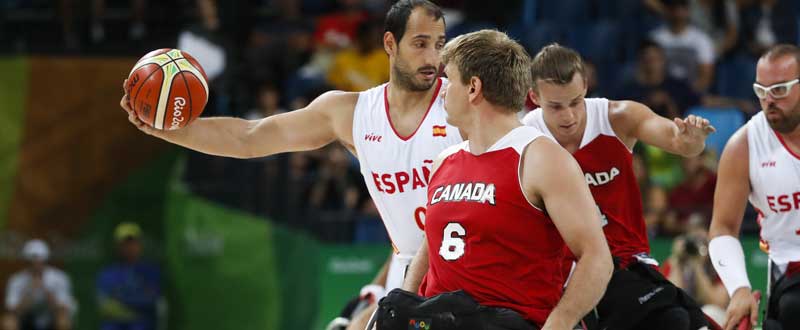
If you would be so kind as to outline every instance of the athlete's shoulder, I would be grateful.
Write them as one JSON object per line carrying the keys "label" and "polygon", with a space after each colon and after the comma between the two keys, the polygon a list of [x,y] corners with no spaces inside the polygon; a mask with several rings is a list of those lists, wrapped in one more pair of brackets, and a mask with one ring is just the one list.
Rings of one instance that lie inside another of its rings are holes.
{"label": "athlete's shoulder", "polygon": [[748,129],[749,125],[743,125],[730,137],[723,149],[723,153],[720,162],[729,159],[734,162],[747,162],[749,157]]}
{"label": "athlete's shoulder", "polygon": [[318,107],[323,110],[327,109],[341,111],[349,109],[351,112],[354,110],[359,98],[360,93],[356,92],[348,92],[336,90],[330,91],[324,93],[311,102],[308,107]]}

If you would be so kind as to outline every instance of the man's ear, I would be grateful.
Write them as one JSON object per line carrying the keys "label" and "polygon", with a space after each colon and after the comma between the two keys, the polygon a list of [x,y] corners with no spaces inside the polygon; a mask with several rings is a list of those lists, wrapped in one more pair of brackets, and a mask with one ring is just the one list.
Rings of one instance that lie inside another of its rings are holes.
{"label": "man's ear", "polygon": [[397,47],[398,47],[397,43],[392,33],[388,31],[384,33],[383,38],[383,43],[384,49],[388,55],[393,56],[395,55]]}
{"label": "man's ear", "polygon": [[528,92],[528,96],[529,100],[534,104],[532,105],[540,105],[540,100],[535,88],[531,88]]}
{"label": "man's ear", "polygon": [[482,94],[482,82],[479,77],[475,77],[474,76],[470,78],[469,85],[468,96],[469,94],[469,101],[472,102],[476,101]]}

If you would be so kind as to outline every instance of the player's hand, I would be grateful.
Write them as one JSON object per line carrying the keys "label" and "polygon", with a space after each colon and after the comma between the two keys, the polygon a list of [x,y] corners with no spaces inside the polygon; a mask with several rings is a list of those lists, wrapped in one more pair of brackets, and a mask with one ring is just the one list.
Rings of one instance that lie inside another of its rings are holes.
{"label": "player's hand", "polygon": [[758,304],[750,288],[742,287],[735,291],[728,306],[726,317],[726,321],[723,327],[726,330],[736,330],[742,319],[744,318],[745,320],[749,318],[750,328],[756,325],[758,318]]}
{"label": "player's hand", "polygon": [[681,138],[690,142],[704,142],[706,137],[717,130],[711,125],[709,120],[699,116],[694,115],[690,115],[683,119],[677,118],[673,119],[678,129],[678,133],[681,137]]}
{"label": "player's hand", "polygon": [[120,105],[124,111],[128,114],[128,120],[136,127],[143,132],[150,135],[154,135],[155,130],[141,121],[138,117],[130,104],[129,93],[129,89],[127,83],[128,79],[125,79],[123,83],[123,88],[124,94],[120,102]]}

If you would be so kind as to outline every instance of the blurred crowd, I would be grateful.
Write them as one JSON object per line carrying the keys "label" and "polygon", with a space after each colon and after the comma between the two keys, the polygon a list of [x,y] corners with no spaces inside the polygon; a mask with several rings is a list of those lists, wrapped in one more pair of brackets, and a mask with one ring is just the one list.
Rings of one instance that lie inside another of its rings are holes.
{"label": "blurred crowd", "polygon": [[[792,0],[510,0],[499,6],[478,0],[449,0],[437,2],[445,8],[449,37],[482,28],[500,28],[521,41],[532,54],[548,43],[557,42],[579,50],[589,64],[589,95],[640,101],[670,119],[699,111],[715,120],[718,112],[721,142],[710,143],[707,152],[695,159],[682,159],[640,144],[634,152],[651,236],[676,236],[686,233],[692,225],[703,226],[709,222],[715,179],[716,161],[727,136],[759,109],[751,90],[756,58],[765,48],[777,43],[798,43],[800,6]],[[359,91],[388,81],[390,67],[382,46],[383,16],[391,1],[385,0],[261,0],[237,1],[196,0],[166,1],[60,0],[57,5],[41,0],[4,0],[0,40],[8,41],[0,52],[105,55],[140,55],[153,48],[177,47],[196,56],[210,79],[211,99],[204,116],[234,116],[255,119],[301,108],[323,92],[332,89]],[[193,191],[218,202],[310,231],[322,240],[340,242],[383,241],[387,238],[361,178],[357,161],[340,146],[331,146],[319,151],[279,155],[261,159],[231,160],[192,153],[185,177]],[[9,28],[39,25],[36,14],[49,13],[58,22],[44,46],[33,29],[8,34]],[[755,232],[758,226],[747,220],[744,231]]]}
{"label": "blurred crowd", "polygon": [[[660,115],[673,118],[700,111],[719,119],[722,141],[711,145],[700,157],[684,159],[641,144],[633,151],[650,237],[677,237],[673,251],[663,270],[671,279],[701,298],[702,302],[722,308],[727,304],[725,292],[705,261],[705,247],[715,184],[717,161],[726,137],[760,109],[752,92],[756,59],[767,47],[779,43],[799,43],[800,4],[791,0],[509,0],[499,3],[481,0],[446,0],[434,1],[445,8],[448,37],[484,28],[506,30],[533,54],[548,43],[557,42],[579,50],[589,64],[589,96],[634,100],[644,103]],[[208,75],[212,95],[204,116],[233,116],[255,119],[301,108],[323,92],[332,89],[359,91],[388,81],[390,69],[382,46],[383,16],[391,2],[387,0],[258,0],[236,1],[194,0],[157,1],[69,0],[1,0],[0,10],[0,54],[112,55],[139,56],[154,48],[175,47],[189,52],[200,61]],[[306,231],[327,242],[388,242],[383,225],[365,187],[356,159],[338,144],[317,151],[277,155],[253,160],[235,160],[190,153],[184,179],[193,192],[213,200]],[[750,210],[742,230],[754,234],[758,232],[754,211]]]}
{"label": "blurred crowd", "polygon": [[[162,279],[160,267],[144,258],[143,232],[137,223],[123,221],[114,228],[113,237],[116,248],[117,260],[102,267],[95,276],[95,284],[94,289],[100,330],[155,330],[164,328],[165,310],[166,305],[162,290]],[[66,330],[74,328],[74,322],[80,304],[76,299],[72,287],[71,276],[50,262],[50,249],[48,243],[39,239],[33,239],[26,242],[20,252],[21,259],[25,261],[26,266],[11,276],[5,286],[4,309],[0,325],[1,330]]]}

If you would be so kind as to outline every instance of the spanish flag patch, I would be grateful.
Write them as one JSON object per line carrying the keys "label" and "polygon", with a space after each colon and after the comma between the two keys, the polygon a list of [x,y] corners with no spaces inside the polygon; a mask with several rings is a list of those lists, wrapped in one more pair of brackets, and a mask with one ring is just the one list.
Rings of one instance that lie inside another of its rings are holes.
{"label": "spanish flag patch", "polygon": [[447,136],[446,127],[447,126],[441,125],[433,125],[432,128],[433,136],[436,137],[445,137]]}

